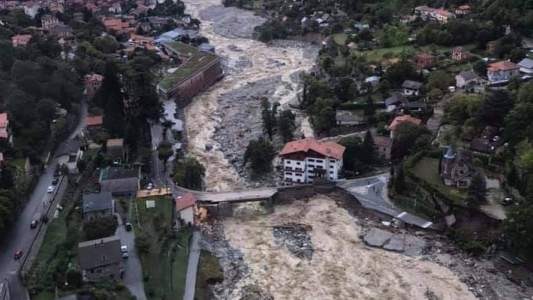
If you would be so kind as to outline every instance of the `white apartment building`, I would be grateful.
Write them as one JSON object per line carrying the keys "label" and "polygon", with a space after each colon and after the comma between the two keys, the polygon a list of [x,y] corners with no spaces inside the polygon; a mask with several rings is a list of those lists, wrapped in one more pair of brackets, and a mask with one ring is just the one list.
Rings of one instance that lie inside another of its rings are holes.
{"label": "white apartment building", "polygon": [[316,178],[323,178],[331,181],[335,181],[339,180],[339,175],[343,166],[343,154],[346,148],[335,142],[319,142],[312,138],[302,140],[293,141],[286,144],[280,154],[282,161],[284,176],[284,180],[287,184],[298,183],[313,183]]}

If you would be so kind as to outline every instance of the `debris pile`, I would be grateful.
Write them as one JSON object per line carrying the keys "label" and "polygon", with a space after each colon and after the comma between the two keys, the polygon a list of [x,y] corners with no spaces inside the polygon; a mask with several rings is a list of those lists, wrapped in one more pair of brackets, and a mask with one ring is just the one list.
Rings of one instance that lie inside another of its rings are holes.
{"label": "debris pile", "polygon": [[275,244],[279,247],[286,245],[289,251],[297,257],[302,259],[312,260],[314,250],[311,243],[311,238],[308,231],[312,230],[312,226],[305,224],[301,224],[292,222],[288,222],[278,226],[273,226],[273,234],[275,238]]}
{"label": "debris pile", "polygon": [[242,288],[242,294],[240,299],[243,300],[274,300],[273,296],[267,291],[263,290],[262,288],[257,285],[247,285]]}
{"label": "debris pile", "polygon": [[426,241],[419,237],[409,234],[404,231],[400,233],[394,233],[377,228],[371,228],[367,233],[363,235],[363,241],[370,246],[382,248],[390,251],[401,252],[409,256],[420,256],[426,247]]}

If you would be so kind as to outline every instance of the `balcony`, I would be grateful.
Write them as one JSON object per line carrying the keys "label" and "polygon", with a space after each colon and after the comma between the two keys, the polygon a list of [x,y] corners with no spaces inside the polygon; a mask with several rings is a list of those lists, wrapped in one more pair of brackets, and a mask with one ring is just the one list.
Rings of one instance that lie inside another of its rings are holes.
{"label": "balcony", "polygon": [[293,167],[289,167],[285,166],[283,170],[285,171],[292,172],[301,173],[305,172],[305,168],[299,167],[300,168]]}

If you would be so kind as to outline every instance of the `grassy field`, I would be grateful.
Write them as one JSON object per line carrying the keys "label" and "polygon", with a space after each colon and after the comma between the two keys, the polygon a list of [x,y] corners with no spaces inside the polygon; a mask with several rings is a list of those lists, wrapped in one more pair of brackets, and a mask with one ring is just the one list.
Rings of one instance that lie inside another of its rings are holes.
{"label": "grassy field", "polygon": [[427,158],[427,157],[422,159],[414,166],[413,171],[415,175],[420,179],[427,182],[455,204],[463,206],[464,202],[463,195],[458,189],[449,187],[444,185],[442,178],[438,173],[439,159]]}
{"label": "grassy field", "polygon": [[[132,218],[137,238],[141,237],[148,240],[150,247],[147,253],[140,252],[143,270],[146,294],[149,299],[158,300],[163,298],[177,300],[181,300],[183,296],[188,257],[188,240],[191,233],[187,232],[175,237],[172,234],[172,217],[173,203],[169,198],[161,197],[153,197],[135,200],[138,212],[138,223],[136,217]],[[146,201],[155,201],[155,207],[151,208],[146,208]]]}
{"label": "grassy field", "polygon": [[338,45],[344,46],[347,38],[347,34],[343,33],[336,33],[338,34],[333,34],[332,37],[335,43]]}
{"label": "grassy field", "polygon": [[[411,45],[400,46],[387,48],[381,48],[372,50],[364,51],[354,51],[356,54],[365,56],[370,61],[382,61],[388,58],[384,57],[386,56],[392,58],[400,56],[402,54],[406,54],[412,56],[424,51],[431,52],[434,48],[438,54],[451,51],[453,47],[431,46],[425,46],[418,49]],[[464,47],[469,49],[473,46],[468,45]]]}

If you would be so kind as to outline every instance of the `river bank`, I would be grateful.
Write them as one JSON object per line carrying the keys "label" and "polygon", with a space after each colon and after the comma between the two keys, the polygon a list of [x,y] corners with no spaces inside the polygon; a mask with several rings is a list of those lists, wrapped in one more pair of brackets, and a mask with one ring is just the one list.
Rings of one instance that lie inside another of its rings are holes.
{"label": "river bank", "polygon": [[[205,184],[208,191],[230,190],[261,185],[272,185],[276,182],[253,181],[242,167],[242,158],[249,140],[259,137],[262,133],[259,102],[261,97],[266,96],[271,102],[279,101],[283,108],[288,108],[290,103],[296,103],[299,90],[299,74],[313,68],[318,51],[318,47],[294,41],[276,41],[268,45],[252,39],[253,29],[266,20],[248,11],[220,6],[220,0],[186,0],[187,12],[201,20],[200,33],[209,39],[216,52],[222,58],[226,77],[198,96],[185,108],[185,124],[188,137],[188,154],[198,159],[206,168]],[[307,125],[297,131],[295,137],[303,132],[309,135],[313,133],[304,117],[299,114],[298,122]]]}

